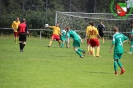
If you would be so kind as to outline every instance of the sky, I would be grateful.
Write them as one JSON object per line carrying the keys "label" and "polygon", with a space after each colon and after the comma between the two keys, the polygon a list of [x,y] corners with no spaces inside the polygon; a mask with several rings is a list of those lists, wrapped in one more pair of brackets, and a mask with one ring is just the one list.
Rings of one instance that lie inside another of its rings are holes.
{"label": "sky", "polygon": [[130,5],[129,1],[131,2],[133,8],[133,0],[129,0],[128,0],[127,3],[127,8],[131,7],[130,6]]}

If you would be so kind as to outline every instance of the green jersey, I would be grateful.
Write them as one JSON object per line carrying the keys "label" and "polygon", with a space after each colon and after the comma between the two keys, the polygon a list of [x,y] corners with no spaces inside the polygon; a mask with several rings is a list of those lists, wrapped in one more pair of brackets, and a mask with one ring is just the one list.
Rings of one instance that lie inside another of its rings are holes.
{"label": "green jersey", "polygon": [[113,35],[113,39],[112,44],[116,45],[115,46],[114,51],[115,54],[120,54],[124,52],[123,45],[123,41],[125,40],[129,40],[127,39],[129,38],[124,35],[120,33],[117,33]]}
{"label": "green jersey", "polygon": [[73,30],[69,30],[67,33],[68,35],[66,36],[70,36],[70,37],[74,39],[72,40],[81,40],[80,36],[74,31]]}
{"label": "green jersey", "polygon": [[62,39],[66,39],[66,31],[65,30],[61,30],[61,35],[62,33],[61,38]]}
{"label": "green jersey", "polygon": [[65,30],[61,30],[61,37],[60,37],[62,41],[66,41],[68,36],[69,39],[70,36],[66,34],[66,31]]}

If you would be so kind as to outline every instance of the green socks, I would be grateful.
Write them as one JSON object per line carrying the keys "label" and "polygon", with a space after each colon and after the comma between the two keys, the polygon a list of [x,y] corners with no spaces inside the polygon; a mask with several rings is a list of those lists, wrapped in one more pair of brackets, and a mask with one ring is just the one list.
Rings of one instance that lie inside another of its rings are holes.
{"label": "green socks", "polygon": [[119,60],[115,60],[117,61],[114,61],[114,70],[117,71],[118,69],[117,63],[121,69],[122,68],[122,64]]}
{"label": "green socks", "polygon": [[132,53],[133,49],[132,45],[130,48],[130,53]]}
{"label": "green socks", "polygon": [[64,43],[62,43],[60,47],[60,48],[64,47]]}
{"label": "green socks", "polygon": [[122,63],[118,60],[117,62],[120,68],[122,68]]}
{"label": "green socks", "polygon": [[83,56],[80,52],[84,52],[85,51],[79,48],[76,50],[76,52],[80,57]]}
{"label": "green socks", "polygon": [[79,48],[78,47],[78,51],[83,52],[85,50],[83,50]]}
{"label": "green socks", "polygon": [[118,70],[117,63],[118,62],[114,61],[114,70],[117,71]]}

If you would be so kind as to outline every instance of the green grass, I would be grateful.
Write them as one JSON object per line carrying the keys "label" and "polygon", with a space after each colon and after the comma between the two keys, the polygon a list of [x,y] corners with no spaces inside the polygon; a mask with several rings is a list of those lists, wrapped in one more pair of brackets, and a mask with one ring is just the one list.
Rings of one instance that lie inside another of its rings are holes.
{"label": "green grass", "polygon": [[[42,39],[41,41],[37,38],[29,37],[23,53],[19,53],[19,44],[15,44],[12,36],[0,36],[0,88],[133,88],[133,54],[129,55],[128,53],[124,53],[122,58],[121,61],[126,70],[126,72],[122,75],[115,76],[114,74],[113,65],[113,53],[110,54],[108,53],[111,45],[111,41],[105,41],[105,45],[101,43],[101,50],[100,55],[103,56],[99,58],[95,58],[87,55],[82,59],[73,51],[72,45],[71,43],[71,48],[60,48],[58,47],[58,43],[55,41],[53,42],[51,47],[49,49],[47,46],[49,42],[49,39]],[[128,43],[124,44],[125,52],[129,52],[129,46],[130,46]],[[86,46],[86,42],[80,45],[82,49],[87,50]],[[119,68],[119,72],[120,74],[120,70]]]}

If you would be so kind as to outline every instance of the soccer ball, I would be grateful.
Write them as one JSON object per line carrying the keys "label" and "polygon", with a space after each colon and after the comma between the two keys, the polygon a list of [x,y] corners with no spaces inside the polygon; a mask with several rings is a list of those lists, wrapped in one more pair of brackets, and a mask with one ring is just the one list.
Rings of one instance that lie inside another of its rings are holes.
{"label": "soccer ball", "polygon": [[45,27],[49,27],[49,24],[45,24]]}

